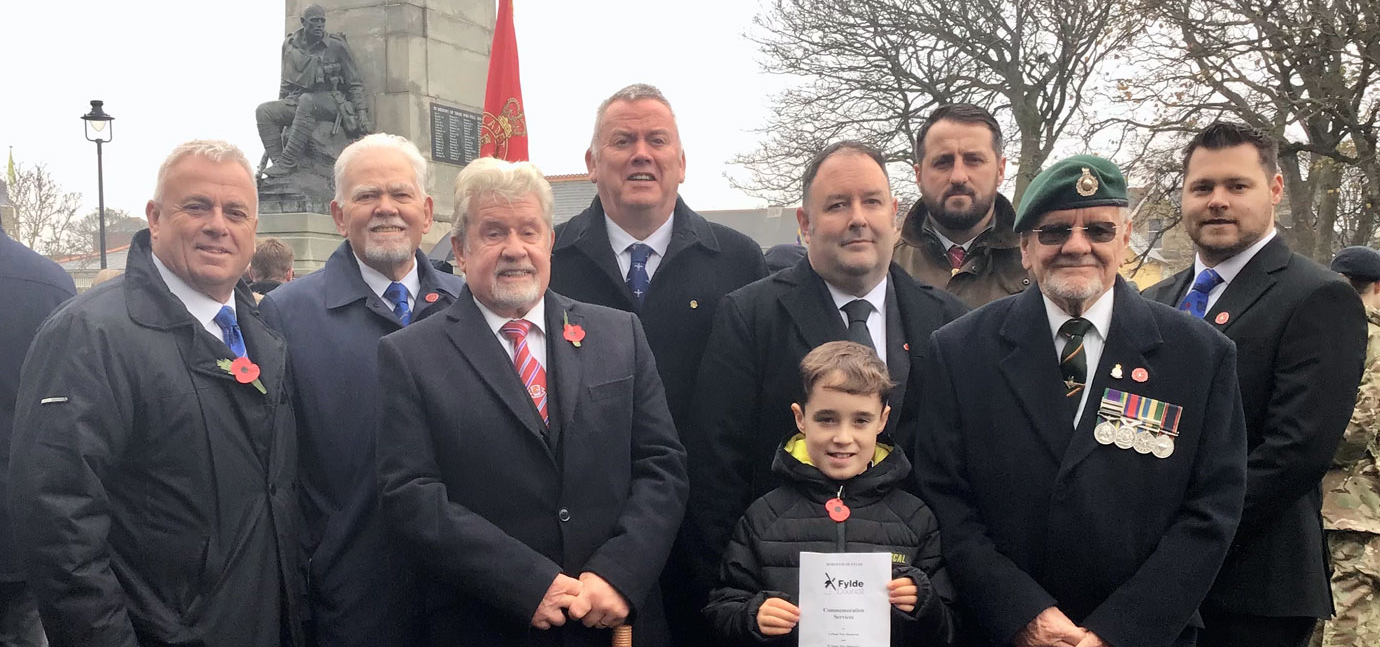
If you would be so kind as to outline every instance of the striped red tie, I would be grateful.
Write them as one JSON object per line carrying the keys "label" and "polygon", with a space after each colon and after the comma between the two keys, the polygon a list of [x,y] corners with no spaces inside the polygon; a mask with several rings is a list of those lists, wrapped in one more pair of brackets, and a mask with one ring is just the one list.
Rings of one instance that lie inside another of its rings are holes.
{"label": "striped red tie", "polygon": [[520,379],[545,423],[549,426],[547,403],[547,383],[546,372],[539,362],[533,357],[528,347],[526,337],[532,326],[531,322],[524,320],[511,320],[500,328],[500,332],[512,342],[514,350],[514,364]]}

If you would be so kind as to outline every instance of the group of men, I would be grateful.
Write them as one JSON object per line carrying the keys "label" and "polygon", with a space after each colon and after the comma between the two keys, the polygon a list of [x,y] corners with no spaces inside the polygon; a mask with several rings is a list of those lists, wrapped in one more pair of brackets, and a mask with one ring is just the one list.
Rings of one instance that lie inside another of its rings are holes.
{"label": "group of men", "polygon": [[1132,239],[1126,179],[1111,161],[1080,155],[1049,165],[1014,206],[998,192],[1006,167],[999,124],[978,106],[940,107],[920,129],[915,173],[924,198],[900,223],[883,156],[865,144],[841,141],[819,152],[805,169],[798,217],[808,255],[771,276],[754,241],[695,213],[678,195],[687,164],[671,104],[653,86],[622,88],[599,106],[585,163],[599,195],[586,211],[555,227],[551,188],[533,164],[478,159],[457,176],[451,240],[460,277],[435,270],[417,247],[434,224],[425,160],[411,141],[374,133],[347,147],[336,164],[332,215],[344,240],[322,269],[276,288],[258,303],[240,279],[253,253],[257,203],[253,171],[240,151],[219,141],[182,144],[163,164],[124,275],[56,307],[71,284],[22,313],[33,340],[23,370],[0,383],[16,406],[4,494],[10,513],[0,563],[10,627],[36,608],[51,645],[608,645],[613,627],[630,626],[632,645],[720,645],[701,614],[734,524],[752,501],[781,484],[769,468],[803,394],[797,366],[809,350],[838,339],[873,347],[895,384],[886,434],[917,466],[908,486],[936,512],[964,644],[1033,646],[1302,645],[1332,610],[1319,485],[1351,415],[1364,354],[1366,318],[1355,290],[1334,273],[1290,251],[1274,229],[1273,209],[1283,194],[1271,139],[1248,127],[1218,122],[1197,135],[1184,156],[1183,221],[1198,250],[1194,266],[1141,294],[1117,275]]}

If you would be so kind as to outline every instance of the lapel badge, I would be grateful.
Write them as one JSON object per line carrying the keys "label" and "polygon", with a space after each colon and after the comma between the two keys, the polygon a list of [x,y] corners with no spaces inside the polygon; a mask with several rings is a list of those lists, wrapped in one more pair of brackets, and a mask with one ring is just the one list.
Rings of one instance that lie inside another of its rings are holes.
{"label": "lapel badge", "polygon": [[430,292],[425,297],[425,301],[428,303],[435,303],[439,299],[439,295],[434,292]]}
{"label": "lapel badge", "polygon": [[1117,363],[1112,367],[1110,374],[1111,378],[1116,379],[1122,379],[1123,375],[1123,370],[1121,364]]}
{"label": "lapel badge", "polygon": [[1093,196],[1097,191],[1099,187],[1099,183],[1096,177],[1092,175],[1088,167],[1082,167],[1082,173],[1075,186],[1076,191],[1080,196],[1087,197]]}
{"label": "lapel badge", "polygon": [[1142,383],[1146,382],[1148,379],[1148,373],[1145,368],[1137,367],[1132,372],[1132,378],[1135,382]]}
{"label": "lapel badge", "polygon": [[1217,315],[1215,319],[1215,323],[1219,325],[1224,325],[1229,321],[1230,317],[1229,313],[1225,312],[1222,312]]}
{"label": "lapel badge", "polygon": [[908,342],[903,344],[903,349],[908,352],[910,351],[910,346]]}
{"label": "lapel badge", "polygon": [[697,300],[692,299],[689,303],[690,308],[692,309],[696,309],[700,306],[699,305]]}

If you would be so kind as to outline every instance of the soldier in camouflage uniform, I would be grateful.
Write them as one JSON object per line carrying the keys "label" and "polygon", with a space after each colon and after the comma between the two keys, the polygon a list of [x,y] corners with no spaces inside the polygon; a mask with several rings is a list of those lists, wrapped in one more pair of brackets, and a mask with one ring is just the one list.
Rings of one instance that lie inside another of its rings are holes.
{"label": "soldier in camouflage uniform", "polygon": [[[292,173],[305,151],[315,125],[320,122],[334,122],[332,134],[343,131],[353,139],[373,131],[366,109],[364,86],[343,35],[325,32],[325,10],[314,3],[304,10],[301,19],[302,28],[289,35],[283,44],[280,100],[262,103],[255,111],[259,132],[266,154],[273,163],[266,173],[270,178]],[[286,139],[282,133],[287,128]]]}
{"label": "soldier in camouflage uniform", "polygon": [[1323,647],[1343,647],[1380,645],[1380,252],[1364,247],[1348,247],[1333,260],[1332,267],[1351,281],[1365,303],[1368,322],[1367,368],[1358,391],[1356,407],[1333,461],[1333,466],[1322,481],[1324,498],[1322,512],[1333,566],[1332,583],[1335,613],[1331,619],[1319,625],[1312,644]]}

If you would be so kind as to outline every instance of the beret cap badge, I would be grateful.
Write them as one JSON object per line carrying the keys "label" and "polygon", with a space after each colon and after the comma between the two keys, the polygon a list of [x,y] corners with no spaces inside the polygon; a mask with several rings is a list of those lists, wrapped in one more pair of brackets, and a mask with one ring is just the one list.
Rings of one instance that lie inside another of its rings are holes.
{"label": "beret cap badge", "polygon": [[1082,173],[1075,186],[1075,190],[1080,196],[1087,197],[1093,196],[1097,192],[1099,185],[1097,178],[1091,174],[1089,167],[1082,167]]}

